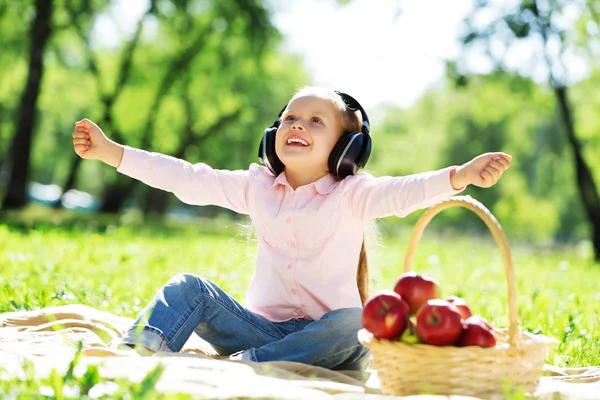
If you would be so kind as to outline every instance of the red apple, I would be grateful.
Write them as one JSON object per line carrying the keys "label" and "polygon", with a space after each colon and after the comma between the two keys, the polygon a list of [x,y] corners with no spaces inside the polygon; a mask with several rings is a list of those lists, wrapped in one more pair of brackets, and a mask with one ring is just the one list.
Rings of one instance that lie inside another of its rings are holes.
{"label": "red apple", "polygon": [[471,323],[477,323],[482,325],[487,329],[491,331],[492,329],[493,331],[493,326],[484,318],[478,315],[474,315],[464,320],[466,321],[465,322],[469,321]]}
{"label": "red apple", "polygon": [[431,299],[440,298],[440,288],[438,282],[434,279],[430,277],[420,275],[413,271],[402,274],[395,285],[394,290],[397,293],[409,304],[411,315],[414,315],[422,304]]}
{"label": "red apple", "polygon": [[438,346],[453,345],[459,338],[463,329],[463,320],[460,312],[456,306],[444,300],[436,299],[428,300],[428,301],[420,307],[416,315],[417,323],[417,334],[424,343]]}
{"label": "red apple", "polygon": [[383,338],[388,339],[396,337],[402,334],[406,327],[409,319],[410,308],[406,302],[397,293],[387,290],[379,293],[368,299],[364,307],[362,315],[362,323],[364,328],[368,331],[372,333],[375,338]]}
{"label": "red apple", "polygon": [[468,318],[472,316],[471,310],[470,309],[465,301],[461,298],[454,295],[452,295],[444,300],[448,301],[453,304],[458,308],[461,313],[462,317],[466,320]]}
{"label": "red apple", "polygon": [[495,347],[496,343],[496,340],[491,330],[486,327],[486,324],[479,319],[468,318],[463,325],[463,330],[460,337],[457,342],[456,345],[460,347],[469,346],[477,346],[485,348],[491,347]]}

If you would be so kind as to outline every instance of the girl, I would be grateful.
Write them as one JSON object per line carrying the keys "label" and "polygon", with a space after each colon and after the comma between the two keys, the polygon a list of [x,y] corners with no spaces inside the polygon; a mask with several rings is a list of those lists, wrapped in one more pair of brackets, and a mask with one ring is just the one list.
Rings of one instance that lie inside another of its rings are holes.
{"label": "girl", "polygon": [[121,346],[133,347],[143,355],[159,351],[179,352],[193,331],[212,345],[220,354],[235,359],[258,361],[295,361],[338,370],[365,370],[370,354],[357,340],[357,332],[361,327],[362,306],[367,296],[366,258],[363,237],[366,222],[393,214],[401,217],[458,193],[470,184],[488,188],[496,183],[510,164],[511,156],[503,153],[485,153],[462,165],[404,177],[375,177],[366,173],[354,174],[367,163],[371,148],[368,116],[356,100],[346,94],[321,88],[307,87],[295,94],[271,127],[266,130],[259,151],[260,160],[267,166],[252,164],[248,170],[216,170],[202,163],[193,165],[185,161],[120,145],[108,139],[97,125],[87,119],[77,122],[73,134],[74,151],[82,158],[100,160],[116,168],[120,172],[156,188],[172,192],[185,203],[200,205],[218,205],[250,216],[259,239],[255,271],[248,288],[245,307],[207,279],[191,274],[178,274],[161,288],[122,340]]}

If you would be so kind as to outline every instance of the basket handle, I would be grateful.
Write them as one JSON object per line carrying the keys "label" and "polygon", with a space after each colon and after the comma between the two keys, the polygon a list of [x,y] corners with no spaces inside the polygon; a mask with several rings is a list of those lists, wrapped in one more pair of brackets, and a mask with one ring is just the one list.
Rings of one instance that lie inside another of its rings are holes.
{"label": "basket handle", "polygon": [[404,263],[404,272],[412,271],[414,252],[425,228],[435,215],[448,208],[455,207],[463,207],[472,211],[480,217],[489,229],[499,248],[505,268],[507,281],[509,314],[509,342],[511,346],[516,345],[518,334],[517,292],[516,288],[514,271],[507,239],[499,223],[489,210],[478,201],[467,195],[468,196],[454,196],[446,200],[429,207],[421,216],[416,224],[410,239],[408,250],[405,256]]}

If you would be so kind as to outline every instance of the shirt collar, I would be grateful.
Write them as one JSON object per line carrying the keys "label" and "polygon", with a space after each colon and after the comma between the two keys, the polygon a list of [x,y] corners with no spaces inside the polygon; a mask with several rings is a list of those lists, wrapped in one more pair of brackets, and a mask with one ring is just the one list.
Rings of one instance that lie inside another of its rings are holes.
{"label": "shirt collar", "polygon": [[[327,194],[331,192],[334,188],[336,183],[338,182],[332,174],[328,174],[316,181],[310,184],[315,186],[315,188],[319,194]],[[280,185],[291,187],[288,182],[284,170],[275,178],[272,187],[273,187],[279,184]]]}

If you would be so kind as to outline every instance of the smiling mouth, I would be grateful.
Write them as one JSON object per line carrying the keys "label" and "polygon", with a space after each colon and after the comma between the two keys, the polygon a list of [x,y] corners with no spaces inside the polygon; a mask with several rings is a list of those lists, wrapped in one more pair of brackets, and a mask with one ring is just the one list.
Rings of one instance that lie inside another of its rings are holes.
{"label": "smiling mouth", "polygon": [[307,147],[310,145],[306,141],[300,138],[296,137],[292,137],[287,139],[286,144],[292,146]]}

